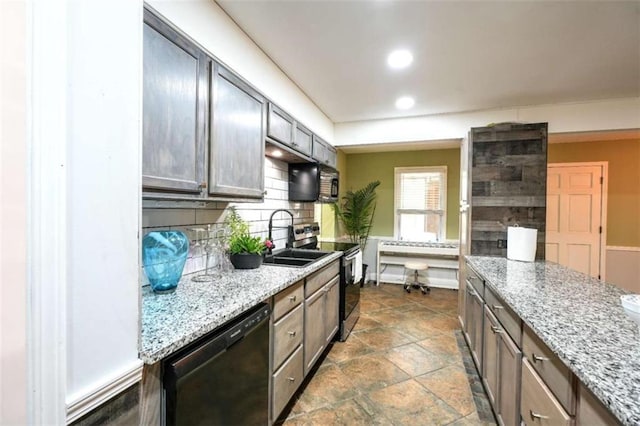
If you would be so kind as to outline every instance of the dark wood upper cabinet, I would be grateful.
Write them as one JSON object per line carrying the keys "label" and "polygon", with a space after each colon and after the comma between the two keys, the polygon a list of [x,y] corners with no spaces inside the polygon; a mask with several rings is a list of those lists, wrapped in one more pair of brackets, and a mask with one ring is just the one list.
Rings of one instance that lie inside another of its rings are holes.
{"label": "dark wood upper cabinet", "polygon": [[216,63],[212,69],[212,100],[209,169],[209,193],[213,196],[234,196],[248,198],[264,198],[264,165],[267,103],[265,98],[231,72]]}
{"label": "dark wood upper cabinet", "polygon": [[313,134],[313,158],[317,160],[320,163],[333,168],[336,168],[337,160],[337,154],[335,149],[321,138]]}
{"label": "dark wood upper cabinet", "polygon": [[312,132],[305,127],[298,123],[297,122],[295,127],[293,144],[295,149],[304,154],[308,156],[312,156]]}
{"label": "dark wood upper cabinet", "polygon": [[143,147],[142,184],[145,191],[156,191],[160,193],[199,194],[205,185],[205,164],[206,128],[208,97],[208,69],[210,61],[203,52],[151,12],[145,9],[144,14],[143,51]]}
{"label": "dark wood upper cabinet", "polygon": [[268,118],[267,135],[271,138],[286,145],[293,146],[293,135],[295,123],[294,119],[281,109],[272,103],[268,103]]}

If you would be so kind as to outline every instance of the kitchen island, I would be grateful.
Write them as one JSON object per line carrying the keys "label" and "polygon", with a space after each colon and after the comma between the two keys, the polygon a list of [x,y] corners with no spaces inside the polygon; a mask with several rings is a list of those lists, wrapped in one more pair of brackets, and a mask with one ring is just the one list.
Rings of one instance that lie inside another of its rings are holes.
{"label": "kitchen island", "polygon": [[638,327],[625,313],[620,301],[620,296],[629,292],[553,263],[541,261],[533,263],[518,262],[496,257],[466,256],[467,263],[484,279],[485,286],[498,296],[537,336],[599,401],[610,412],[624,425],[640,425],[640,333]]}
{"label": "kitchen island", "polygon": [[262,265],[259,269],[237,270],[223,275],[218,279],[209,283],[193,282],[190,275],[183,276],[175,291],[169,294],[154,294],[148,285],[142,288],[141,333],[139,355],[140,359],[147,364],[156,363],[181,348],[298,281],[329,264],[342,256],[342,252],[334,252],[305,267],[291,267]]}

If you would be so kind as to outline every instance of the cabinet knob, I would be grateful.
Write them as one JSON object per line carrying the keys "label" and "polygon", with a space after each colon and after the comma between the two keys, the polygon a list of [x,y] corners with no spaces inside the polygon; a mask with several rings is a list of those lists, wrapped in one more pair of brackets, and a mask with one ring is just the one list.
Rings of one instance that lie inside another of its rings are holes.
{"label": "cabinet knob", "polygon": [[297,297],[295,295],[293,296],[289,296],[289,300],[292,302],[295,302]]}
{"label": "cabinet knob", "polygon": [[491,329],[494,334],[496,333],[499,334],[503,332],[503,330],[496,326],[491,326]]}
{"label": "cabinet knob", "polygon": [[548,357],[538,356],[534,353],[533,355],[532,353],[532,358],[534,362],[534,363],[540,361],[540,362],[545,361],[549,361],[549,359]]}
{"label": "cabinet knob", "polygon": [[492,305],[492,308],[495,310],[500,310],[504,309],[504,307],[500,305]]}
{"label": "cabinet knob", "polygon": [[199,186],[199,187],[203,189],[206,188],[207,188],[207,182],[201,182]]}
{"label": "cabinet knob", "polygon": [[289,336],[294,337],[296,335],[296,331],[290,331],[288,332]]}
{"label": "cabinet knob", "polygon": [[531,410],[530,411],[530,415],[532,420],[539,419],[549,419],[549,416],[547,416],[536,413]]}
{"label": "cabinet knob", "polygon": [[288,377],[287,380],[291,382],[294,382],[295,380],[295,378],[293,377]]}

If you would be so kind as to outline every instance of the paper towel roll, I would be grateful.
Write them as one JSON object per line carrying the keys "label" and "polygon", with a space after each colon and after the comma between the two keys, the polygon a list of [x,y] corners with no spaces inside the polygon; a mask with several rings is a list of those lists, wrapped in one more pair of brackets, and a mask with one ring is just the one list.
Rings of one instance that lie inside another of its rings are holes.
{"label": "paper towel roll", "polygon": [[534,262],[537,246],[537,229],[526,228],[517,226],[515,227],[508,227],[507,238],[507,259],[529,262]]}

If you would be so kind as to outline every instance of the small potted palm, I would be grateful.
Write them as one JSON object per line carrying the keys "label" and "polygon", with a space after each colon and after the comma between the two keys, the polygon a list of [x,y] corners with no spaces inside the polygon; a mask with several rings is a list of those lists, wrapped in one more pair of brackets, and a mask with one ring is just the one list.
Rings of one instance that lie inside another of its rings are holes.
{"label": "small potted palm", "polygon": [[[354,191],[350,190],[343,196],[340,203],[333,203],[332,206],[344,230],[348,235],[351,242],[355,243],[359,243],[363,254],[372,225],[376,206],[376,188],[380,185],[380,181],[373,181],[362,188]],[[367,265],[363,264],[363,268],[362,283],[365,280]]]}
{"label": "small potted palm", "polygon": [[256,236],[251,236],[249,229],[249,225],[242,219],[234,208],[231,208],[225,220],[225,224],[229,229],[230,232],[228,241],[229,247],[229,257],[231,262],[236,269],[254,269],[260,267],[263,261],[263,255],[267,248],[269,243]]}

